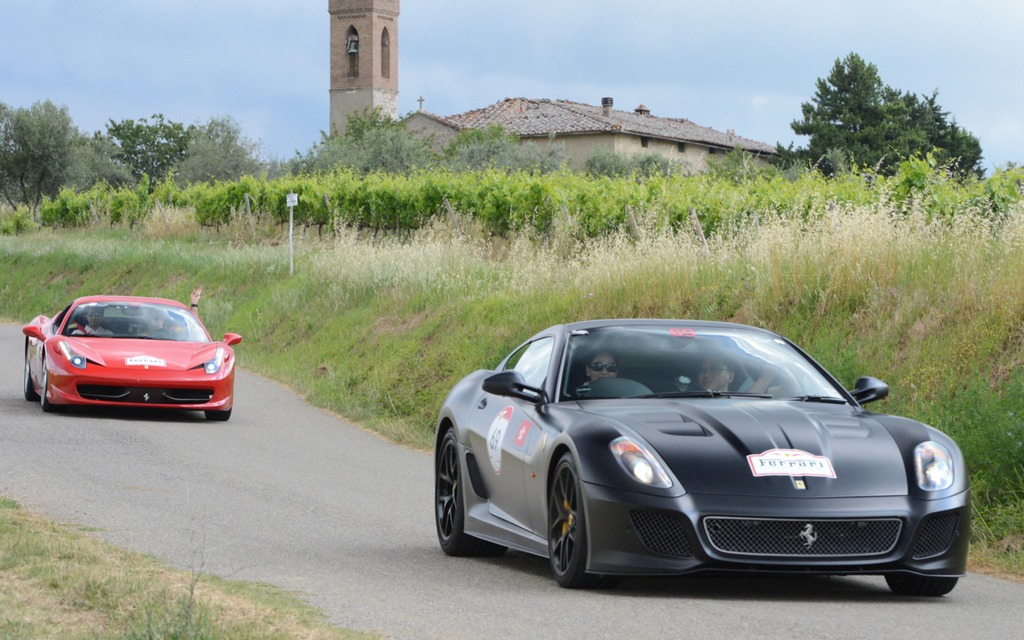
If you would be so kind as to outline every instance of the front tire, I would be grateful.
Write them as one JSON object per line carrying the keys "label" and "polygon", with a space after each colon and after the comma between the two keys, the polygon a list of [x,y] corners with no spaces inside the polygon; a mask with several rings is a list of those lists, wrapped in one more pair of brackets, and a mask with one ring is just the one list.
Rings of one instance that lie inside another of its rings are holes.
{"label": "front tire", "polygon": [[892,592],[899,595],[937,597],[943,596],[951,592],[958,582],[958,578],[925,576],[913,574],[885,574],[885,580]]}
{"label": "front tire", "polygon": [[435,524],[439,543],[443,551],[449,556],[498,556],[507,551],[505,547],[471,536],[465,532],[465,510],[459,449],[459,443],[453,430],[448,430],[442,438],[435,463]]}
{"label": "front tire", "polygon": [[40,401],[40,396],[35,389],[31,377],[31,371],[29,351],[27,344],[26,346],[25,352],[24,375],[24,396],[26,401],[31,401],[33,402]]}
{"label": "front tire", "polygon": [[46,363],[45,351],[41,359],[42,365],[42,376],[39,396],[42,412],[51,413],[62,411],[65,407],[52,403],[49,399],[49,394],[50,390],[48,378],[48,371]]}
{"label": "front tire", "polygon": [[582,503],[579,478],[575,462],[571,454],[566,452],[556,465],[548,503],[548,543],[550,564],[557,584],[565,588],[587,588],[595,585],[599,577],[586,572],[586,567],[588,552],[587,525]]}
{"label": "front tire", "polygon": [[222,410],[208,410],[204,412],[205,418],[209,421],[226,421],[230,419],[232,413],[232,409]]}

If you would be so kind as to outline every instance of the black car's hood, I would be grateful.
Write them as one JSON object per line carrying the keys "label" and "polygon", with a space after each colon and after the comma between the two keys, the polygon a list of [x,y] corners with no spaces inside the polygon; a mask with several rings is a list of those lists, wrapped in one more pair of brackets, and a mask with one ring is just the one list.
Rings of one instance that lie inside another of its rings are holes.
{"label": "black car's hood", "polygon": [[[718,398],[694,401],[666,400],[654,404],[649,400],[581,403],[582,410],[631,428],[655,449],[688,493],[748,495],[752,496],[835,497],[907,495],[908,490],[906,464],[891,434],[873,417],[850,406],[780,401]],[[755,475],[749,456],[764,453],[771,450],[787,450],[776,455],[801,456],[800,452],[826,458],[835,478],[816,475]]]}

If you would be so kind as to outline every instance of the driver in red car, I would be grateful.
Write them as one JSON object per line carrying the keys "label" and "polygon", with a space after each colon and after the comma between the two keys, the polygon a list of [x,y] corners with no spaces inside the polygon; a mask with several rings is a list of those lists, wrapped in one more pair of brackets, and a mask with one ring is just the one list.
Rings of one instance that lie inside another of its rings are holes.
{"label": "driver in red car", "polygon": [[96,306],[90,306],[85,310],[84,314],[78,314],[78,321],[79,327],[73,331],[73,335],[102,336],[112,336],[114,332],[103,326],[103,321],[104,317],[102,309]]}

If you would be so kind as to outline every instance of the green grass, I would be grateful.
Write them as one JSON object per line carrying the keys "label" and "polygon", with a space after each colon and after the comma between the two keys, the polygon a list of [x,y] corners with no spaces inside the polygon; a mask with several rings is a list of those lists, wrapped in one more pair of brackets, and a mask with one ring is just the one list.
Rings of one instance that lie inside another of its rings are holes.
{"label": "green grass", "polygon": [[871,409],[914,417],[946,431],[961,443],[970,467],[975,496],[972,568],[1024,576],[1024,408],[1024,221],[1024,208],[1011,209],[998,223],[964,212],[949,222],[883,204],[842,207],[821,206],[798,220],[767,214],[708,238],[708,248],[688,233],[675,234],[640,215],[636,228],[586,241],[558,226],[541,237],[524,233],[497,239],[462,219],[458,230],[440,223],[409,238],[368,237],[344,228],[321,239],[315,230],[296,232],[295,274],[290,276],[287,233],[279,229],[253,240],[248,225],[203,231],[188,222],[189,212],[169,210],[158,225],[152,221],[133,231],[106,227],[63,232],[48,230],[0,237],[0,317],[23,323],[39,313],[53,314],[76,295],[98,293],[160,295],[185,300],[194,286],[204,285],[202,316],[212,334],[235,330],[245,337],[237,350],[243,367],[287,383],[308,400],[406,445],[429,449],[438,408],[451,385],[468,372],[493,366],[523,339],[550,324],[600,317],[666,317],[728,320],[768,327],[794,339],[850,387],[859,375],[875,375],[889,382],[892,396]]}

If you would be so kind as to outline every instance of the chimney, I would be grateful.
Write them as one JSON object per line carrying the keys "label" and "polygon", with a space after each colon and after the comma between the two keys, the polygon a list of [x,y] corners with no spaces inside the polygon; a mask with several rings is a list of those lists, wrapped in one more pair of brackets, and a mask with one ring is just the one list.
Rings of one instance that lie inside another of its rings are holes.
{"label": "chimney", "polygon": [[635,113],[639,115],[650,115],[650,110],[644,105],[642,104],[635,108]]}
{"label": "chimney", "polygon": [[605,117],[609,117],[611,114],[613,106],[613,98],[609,97],[605,97],[601,99],[602,111],[602,115]]}

